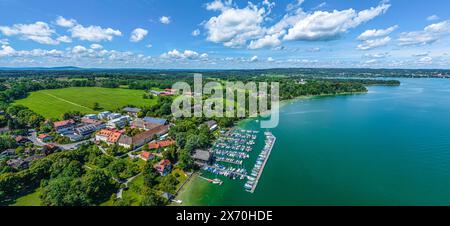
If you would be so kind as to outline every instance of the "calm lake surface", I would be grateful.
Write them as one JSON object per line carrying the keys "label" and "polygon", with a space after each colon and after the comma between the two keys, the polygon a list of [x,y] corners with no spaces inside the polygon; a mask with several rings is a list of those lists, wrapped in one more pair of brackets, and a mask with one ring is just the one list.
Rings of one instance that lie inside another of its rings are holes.
{"label": "calm lake surface", "polygon": [[[222,178],[224,182],[223,186],[212,185],[201,179],[193,179],[180,196],[185,205],[450,205],[450,79],[400,79],[403,84],[399,87],[372,86],[368,94],[328,97],[320,97],[295,101],[289,103],[281,109],[280,126],[271,130],[278,139],[263,173],[256,192],[252,194],[244,191],[243,183]],[[255,121],[249,121],[242,126],[249,129],[258,129],[259,124]],[[259,154],[260,148],[255,150],[255,155]]]}

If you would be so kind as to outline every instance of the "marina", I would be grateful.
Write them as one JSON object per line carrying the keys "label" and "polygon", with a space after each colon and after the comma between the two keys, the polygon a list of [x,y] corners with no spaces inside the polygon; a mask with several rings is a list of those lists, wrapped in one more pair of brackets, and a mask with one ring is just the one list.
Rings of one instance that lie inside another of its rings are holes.
{"label": "marina", "polygon": [[204,170],[208,172],[213,174],[218,175],[224,176],[234,180],[238,179],[243,180],[246,178],[247,178],[247,171],[245,168],[241,168],[227,167],[226,166],[215,163],[213,166],[204,166],[203,169]]}
{"label": "marina", "polygon": [[[245,181],[244,187],[246,191],[252,193],[255,191],[271,152],[276,139],[274,135],[270,132],[264,132],[264,146],[252,166],[248,160],[256,158],[251,156],[251,154],[257,141],[259,131],[235,129],[222,135],[216,142],[210,150],[210,151],[214,156],[214,163],[211,165],[206,165],[202,168],[205,173],[219,176],[223,176],[233,180]],[[211,183],[214,181],[205,177],[201,177]]]}
{"label": "marina", "polygon": [[[216,142],[213,146],[210,151],[215,157],[215,163],[219,162],[229,164],[236,165],[242,168],[244,164],[244,160],[251,158],[249,153],[253,151],[253,148],[256,142],[258,131],[235,129],[222,135]],[[233,167],[229,167],[225,169],[221,166],[215,168],[218,169],[228,171],[231,173],[241,170],[240,168],[236,169]]]}
{"label": "marina", "polygon": [[266,139],[264,148],[260,155],[258,157],[255,165],[251,173],[251,176],[247,176],[248,180],[244,187],[248,192],[253,193],[255,191],[261,176],[268,160],[276,140],[276,137],[270,132],[265,132]]}

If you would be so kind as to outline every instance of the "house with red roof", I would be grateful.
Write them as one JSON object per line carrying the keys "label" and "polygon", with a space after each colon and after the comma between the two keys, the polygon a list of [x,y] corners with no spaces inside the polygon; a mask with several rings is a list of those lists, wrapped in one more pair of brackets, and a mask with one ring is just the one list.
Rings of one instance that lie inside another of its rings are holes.
{"label": "house with red roof", "polygon": [[117,143],[122,136],[123,132],[121,131],[115,130],[103,129],[96,133],[95,138],[96,141],[100,141],[105,142],[110,145],[115,144]]}
{"label": "house with red roof", "polygon": [[51,142],[53,138],[47,134],[39,134],[38,137],[38,139],[42,141],[43,142]]}
{"label": "house with red roof", "polygon": [[156,141],[152,142],[148,144],[150,150],[155,150],[165,148],[170,146],[176,143],[174,141],[169,139],[170,140]]}
{"label": "house with red roof", "polygon": [[169,174],[172,169],[172,165],[170,161],[166,159],[162,160],[158,163],[154,165],[154,169],[158,171],[157,172],[162,176],[165,176]]}
{"label": "house with red roof", "polygon": [[18,135],[20,136],[15,137],[15,141],[19,144],[24,144],[28,142],[29,142],[28,138]]}
{"label": "house with red roof", "polygon": [[51,144],[47,144],[45,145],[44,145],[42,150],[43,154],[47,156],[53,153],[58,149],[55,145]]}
{"label": "house with red roof", "polygon": [[139,157],[143,160],[146,161],[151,160],[155,158],[155,155],[153,153],[146,151],[142,151]]}

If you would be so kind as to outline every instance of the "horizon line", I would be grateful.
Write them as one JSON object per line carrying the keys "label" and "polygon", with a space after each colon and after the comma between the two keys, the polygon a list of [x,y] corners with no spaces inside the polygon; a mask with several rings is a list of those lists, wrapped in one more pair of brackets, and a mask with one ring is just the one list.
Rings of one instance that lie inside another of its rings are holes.
{"label": "horizon line", "polygon": [[348,67],[285,67],[263,68],[230,68],[226,69],[214,68],[156,68],[122,67],[90,67],[68,66],[57,66],[53,67],[49,66],[23,67],[6,67],[0,66],[0,71],[9,70],[34,70],[38,69],[43,70],[66,70],[70,69],[81,70],[139,70],[170,71],[193,71],[197,70],[208,71],[229,71],[238,70],[249,71],[266,70],[289,69],[329,69],[352,70],[356,69],[365,70],[441,70],[450,71],[450,68],[384,68]]}

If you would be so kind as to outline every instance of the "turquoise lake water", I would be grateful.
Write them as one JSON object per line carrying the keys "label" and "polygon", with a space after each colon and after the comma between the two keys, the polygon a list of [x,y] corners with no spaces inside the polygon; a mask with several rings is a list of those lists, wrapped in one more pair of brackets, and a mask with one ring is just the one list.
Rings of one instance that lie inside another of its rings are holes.
{"label": "turquoise lake water", "polygon": [[[221,186],[208,184],[199,180],[193,182],[181,197],[185,197],[185,204],[190,205],[450,205],[450,79],[401,79],[402,85],[398,87],[372,86],[367,94],[327,97],[320,97],[295,101],[288,104],[281,109],[280,124],[277,128],[271,130],[278,139],[267,164],[255,193],[251,194],[244,191],[241,183],[224,179],[225,183]],[[255,120],[244,124],[244,128],[257,129],[259,125]]]}

